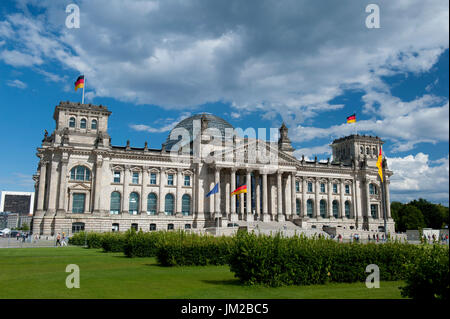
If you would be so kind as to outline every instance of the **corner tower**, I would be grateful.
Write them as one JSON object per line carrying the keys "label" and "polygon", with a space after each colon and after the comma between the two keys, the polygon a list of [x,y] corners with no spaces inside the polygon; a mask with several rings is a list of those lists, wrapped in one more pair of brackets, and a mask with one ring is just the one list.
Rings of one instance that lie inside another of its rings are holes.
{"label": "corner tower", "polygon": [[378,136],[369,136],[356,134],[334,140],[332,144],[330,145],[332,149],[333,161],[338,163],[340,162],[347,165],[351,165],[354,160],[356,165],[359,167],[366,165],[370,167],[374,166],[375,168],[380,148],[384,143]]}

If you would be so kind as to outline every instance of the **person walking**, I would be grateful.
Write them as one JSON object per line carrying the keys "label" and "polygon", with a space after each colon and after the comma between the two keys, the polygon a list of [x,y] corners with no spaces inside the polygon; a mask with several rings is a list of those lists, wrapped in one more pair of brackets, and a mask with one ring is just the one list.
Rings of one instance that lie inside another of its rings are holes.
{"label": "person walking", "polygon": [[61,237],[60,233],[58,233],[56,239],[56,246],[59,246],[57,245],[61,246]]}

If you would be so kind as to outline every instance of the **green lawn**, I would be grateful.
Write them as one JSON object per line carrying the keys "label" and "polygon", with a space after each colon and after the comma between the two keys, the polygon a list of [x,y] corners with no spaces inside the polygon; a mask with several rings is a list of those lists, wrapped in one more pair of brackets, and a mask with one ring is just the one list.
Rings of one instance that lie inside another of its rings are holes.
{"label": "green lawn", "polygon": [[[332,284],[312,286],[294,286],[274,288],[255,286],[243,286],[235,279],[228,266],[182,267],[163,268],[157,264],[155,258],[126,258],[120,253],[105,253],[100,250],[88,249],[77,247],[66,247],[62,248],[34,248],[0,249],[0,298],[166,298],[330,298],[401,298],[399,287],[403,282],[381,282],[379,289],[367,289],[364,283],[344,284]],[[67,289],[65,285],[67,274],[64,270],[68,264],[77,264],[80,268],[80,288]]]}

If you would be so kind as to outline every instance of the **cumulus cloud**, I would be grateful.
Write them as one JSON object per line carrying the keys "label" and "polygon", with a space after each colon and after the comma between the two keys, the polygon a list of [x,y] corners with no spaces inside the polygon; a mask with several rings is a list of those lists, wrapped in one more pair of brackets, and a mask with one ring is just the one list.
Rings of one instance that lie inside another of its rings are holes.
{"label": "cumulus cloud", "polygon": [[387,158],[389,169],[393,170],[394,174],[391,179],[390,189],[391,191],[391,200],[409,201],[420,197],[424,198],[428,198],[435,201],[444,201],[448,206],[449,196],[449,157],[444,158],[434,161],[429,161],[429,155],[420,152],[415,155],[410,155],[403,157],[397,157]]}
{"label": "cumulus cloud", "polygon": [[305,156],[305,160],[310,160],[310,159],[320,155],[331,155],[331,148],[328,143],[324,145],[316,146],[315,146],[307,148],[301,148],[294,151],[294,156],[298,158],[299,159],[301,159],[303,155]]}
{"label": "cumulus cloud", "polygon": [[15,87],[20,89],[24,89],[27,88],[27,84],[17,79],[13,80],[8,80],[6,83],[7,85],[11,87]]}
{"label": "cumulus cloud", "polygon": [[173,129],[179,122],[188,117],[192,114],[186,112],[182,114],[176,119],[168,118],[164,119],[164,123],[159,127],[156,127],[143,124],[130,124],[130,128],[131,128],[136,131],[141,131],[153,133],[160,133],[167,132]]}

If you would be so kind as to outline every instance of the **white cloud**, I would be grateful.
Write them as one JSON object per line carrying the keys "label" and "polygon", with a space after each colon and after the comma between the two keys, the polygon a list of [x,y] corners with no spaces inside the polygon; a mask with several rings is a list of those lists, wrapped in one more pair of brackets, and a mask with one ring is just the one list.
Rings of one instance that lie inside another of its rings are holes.
{"label": "white cloud", "polygon": [[130,124],[130,128],[131,128],[136,131],[141,131],[153,133],[160,133],[167,132],[171,130],[181,121],[186,118],[190,116],[192,114],[184,112],[186,113],[181,114],[177,119],[166,118],[163,125],[159,127],[155,127],[147,125],[141,124]]}
{"label": "white cloud", "polygon": [[294,156],[298,158],[299,159],[301,159],[303,155],[305,156],[305,160],[309,160],[315,157],[315,156],[324,155],[331,155],[331,148],[328,143],[324,145],[311,147],[307,148],[304,148],[298,149],[294,151]]}
{"label": "white cloud", "polygon": [[419,198],[420,197],[447,204],[449,200],[449,157],[444,158],[434,161],[429,161],[429,155],[420,152],[415,155],[410,155],[403,157],[399,157],[387,158],[388,166],[394,173],[391,179],[390,189],[391,191],[391,200],[396,200],[404,202]]}
{"label": "white cloud", "polygon": [[15,87],[20,89],[24,89],[27,88],[27,84],[17,79],[13,80],[8,80],[6,83],[7,85],[11,87]]}

